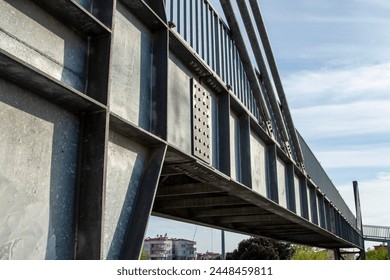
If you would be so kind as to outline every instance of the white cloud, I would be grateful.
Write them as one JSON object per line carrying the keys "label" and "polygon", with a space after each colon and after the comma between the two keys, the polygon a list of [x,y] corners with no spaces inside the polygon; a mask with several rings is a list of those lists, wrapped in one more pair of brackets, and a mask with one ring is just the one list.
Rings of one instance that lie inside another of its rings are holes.
{"label": "white cloud", "polygon": [[328,105],[297,109],[291,110],[295,125],[305,138],[312,140],[317,139],[323,139],[335,137],[339,138],[347,136],[373,135],[370,142],[375,142],[375,136],[379,134],[385,134],[390,133],[390,100],[385,100],[381,101],[373,101],[359,102],[348,104]]}
{"label": "white cloud", "polygon": [[326,168],[351,168],[364,167],[369,168],[373,167],[382,168],[390,168],[390,162],[389,158],[390,152],[390,146],[384,147],[373,146],[368,145],[366,146],[362,146],[358,149],[354,148],[349,150],[344,148],[337,150],[327,150],[323,149],[315,152],[316,156],[321,163],[322,166]]}
{"label": "white cloud", "polygon": [[303,106],[309,106],[320,102],[325,103],[337,103],[344,102],[348,100],[372,100],[373,98],[390,99],[390,62],[385,63],[340,70],[328,69],[313,71],[307,71],[297,72],[287,76],[284,82],[284,86],[287,93],[292,108],[299,108]]}

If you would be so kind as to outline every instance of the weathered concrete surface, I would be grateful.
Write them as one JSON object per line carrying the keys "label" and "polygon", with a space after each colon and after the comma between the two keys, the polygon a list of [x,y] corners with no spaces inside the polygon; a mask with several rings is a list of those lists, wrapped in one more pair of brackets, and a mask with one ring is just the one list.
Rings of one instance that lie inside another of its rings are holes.
{"label": "weathered concrete surface", "polygon": [[152,53],[152,36],[148,29],[143,26],[141,22],[128,12],[126,8],[118,1],[115,15],[113,37],[113,43],[111,65],[111,74],[110,78],[111,82],[110,107],[112,112],[133,123],[146,130],[150,130],[151,107]]}
{"label": "weathered concrete surface", "polygon": [[110,131],[108,150],[107,175],[107,181],[105,193],[105,198],[103,238],[103,250],[102,257],[105,259],[118,259],[123,243],[128,221],[133,209],[134,202],[143,173],[145,164],[148,158],[149,150],[138,144],[113,131]]}
{"label": "weathered concrete surface", "polygon": [[0,1],[0,8],[1,12],[0,23],[0,48],[6,51],[58,80],[62,81],[78,90],[84,92],[86,84],[86,65],[88,49],[87,41],[72,30],[47,13],[31,1],[19,0],[8,0],[6,1]]}
{"label": "weathered concrete surface", "polygon": [[191,142],[192,144],[191,127],[191,93],[190,76],[188,72],[181,62],[172,54],[170,54],[168,68],[168,115],[167,140],[174,145],[184,151],[190,154],[192,153]]}
{"label": "weathered concrete surface", "polygon": [[262,140],[251,130],[250,137],[251,155],[252,189],[267,198],[266,175],[266,147]]}
{"label": "weathered concrete surface", "polygon": [[0,259],[66,259],[73,258],[74,236],[74,201],[76,178],[78,131],[79,122],[77,117],[50,103],[10,83],[0,79],[0,153],[1,157],[0,166]]}
{"label": "weathered concrete surface", "polygon": [[230,113],[230,145],[231,167],[231,178],[232,178],[239,182],[241,181],[241,173],[240,162],[241,158],[240,153],[241,153],[240,148],[240,133],[239,120],[236,114],[232,111]]}
{"label": "weathered concrete surface", "polygon": [[277,168],[278,188],[278,201],[279,205],[283,206],[283,207],[287,208],[287,201],[286,182],[287,184],[286,175],[286,167],[284,163],[281,159],[277,158]]}
{"label": "weathered concrete surface", "polygon": [[300,216],[302,215],[301,207],[301,203],[300,186],[300,181],[298,177],[294,174],[294,186],[295,200],[296,210],[296,214]]}

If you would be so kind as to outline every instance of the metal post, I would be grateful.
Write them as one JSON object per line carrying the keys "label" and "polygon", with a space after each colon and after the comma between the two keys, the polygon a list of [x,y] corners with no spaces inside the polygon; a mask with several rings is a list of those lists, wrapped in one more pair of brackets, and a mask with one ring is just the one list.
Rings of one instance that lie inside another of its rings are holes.
{"label": "metal post", "polygon": [[341,248],[338,248],[333,250],[334,252],[334,259],[337,260],[344,260],[344,259],[341,254],[340,249]]}
{"label": "metal post", "polygon": [[362,242],[362,249],[360,250],[361,260],[365,260],[366,259],[365,252],[365,247],[363,235],[363,228],[362,217],[360,200],[360,196],[359,192],[358,183],[357,181],[353,181],[353,186],[355,202],[356,215],[357,229],[360,230]]}
{"label": "metal post", "polygon": [[225,232],[223,229],[221,232],[221,260],[225,260],[226,259],[225,246]]}

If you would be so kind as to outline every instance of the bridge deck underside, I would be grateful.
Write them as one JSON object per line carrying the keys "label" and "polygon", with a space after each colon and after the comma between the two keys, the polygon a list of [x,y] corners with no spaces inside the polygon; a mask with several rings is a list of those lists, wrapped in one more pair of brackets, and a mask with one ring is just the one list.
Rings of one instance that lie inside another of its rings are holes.
{"label": "bridge deck underside", "polygon": [[315,225],[246,187],[232,180],[225,175],[177,151],[169,148],[162,172],[153,208],[153,214],[157,216],[218,228],[253,236],[256,235],[296,243],[326,248],[355,247],[356,246]]}

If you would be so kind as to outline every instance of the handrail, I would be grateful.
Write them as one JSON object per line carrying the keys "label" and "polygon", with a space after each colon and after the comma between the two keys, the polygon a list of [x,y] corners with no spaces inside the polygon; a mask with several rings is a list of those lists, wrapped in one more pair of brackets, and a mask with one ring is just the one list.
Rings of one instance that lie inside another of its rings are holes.
{"label": "handrail", "polygon": [[370,240],[374,239],[377,240],[390,241],[390,227],[380,226],[367,225],[363,225],[363,233],[364,239]]}
{"label": "handrail", "polygon": [[196,52],[204,61],[221,79],[231,89],[233,93],[259,122],[263,121],[260,114],[261,110],[257,105],[246,74],[236,45],[231,37],[230,30],[207,0],[167,0],[167,5],[168,21],[182,37]]}

